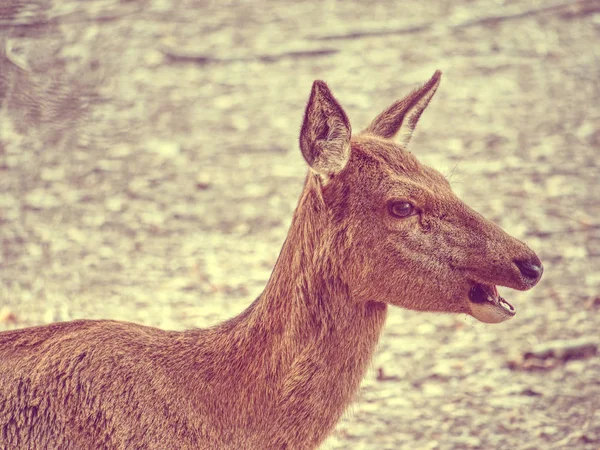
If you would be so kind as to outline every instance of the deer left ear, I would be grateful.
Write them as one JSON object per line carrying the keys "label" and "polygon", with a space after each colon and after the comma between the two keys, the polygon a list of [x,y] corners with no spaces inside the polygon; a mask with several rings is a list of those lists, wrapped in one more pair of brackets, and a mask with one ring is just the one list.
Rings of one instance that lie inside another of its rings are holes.
{"label": "deer left ear", "polygon": [[334,97],[325,82],[318,80],[313,83],[311,94],[306,109],[299,140],[300,148],[305,159],[313,171],[325,178],[338,173],[344,168],[350,157],[350,149],[351,127],[345,112]]}
{"label": "deer left ear", "polygon": [[371,134],[388,139],[394,138],[397,135],[400,144],[405,147],[409,143],[415,128],[422,113],[435,93],[440,82],[441,78],[441,73],[438,69],[433,75],[431,79],[421,87],[415,90],[401,100],[396,102],[378,116],[375,119],[363,132]]}

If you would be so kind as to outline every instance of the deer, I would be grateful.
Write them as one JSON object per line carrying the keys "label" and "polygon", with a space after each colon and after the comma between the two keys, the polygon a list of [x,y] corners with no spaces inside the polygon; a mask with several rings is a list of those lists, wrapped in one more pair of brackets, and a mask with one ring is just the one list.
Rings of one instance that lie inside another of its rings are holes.
{"label": "deer", "polygon": [[0,332],[0,447],[14,449],[301,449],[318,449],[356,395],[374,354],[390,305],[416,311],[465,314],[487,323],[499,323],[515,316],[515,308],[498,294],[497,285],[524,291],[537,284],[544,270],[539,258],[528,246],[470,208],[454,194],[447,179],[440,172],[419,162],[407,148],[419,119],[439,86],[442,72],[436,71],[430,80],[379,114],[367,128],[353,136],[347,115],[324,81],[314,81],[299,136],[299,147],[309,169],[285,242],[264,290],[242,313],[211,328],[169,331],[137,324],[110,320],[80,320]]}

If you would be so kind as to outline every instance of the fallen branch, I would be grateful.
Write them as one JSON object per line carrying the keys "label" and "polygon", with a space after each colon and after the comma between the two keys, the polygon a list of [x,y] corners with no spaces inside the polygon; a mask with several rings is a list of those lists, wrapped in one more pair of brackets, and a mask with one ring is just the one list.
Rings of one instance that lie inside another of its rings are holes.
{"label": "fallen branch", "polygon": [[308,39],[325,41],[328,40],[342,40],[357,39],[367,37],[375,37],[406,34],[423,32],[431,28],[434,25],[431,22],[397,29],[383,30],[358,30],[343,34],[331,35],[323,35],[309,36]]}
{"label": "fallen branch", "polygon": [[[558,13],[563,12],[567,17],[589,14],[600,10],[600,0],[580,0],[572,2],[568,2],[506,14],[501,14],[486,16],[448,25],[447,28],[452,30],[466,28],[483,25],[486,26],[510,20],[516,20],[547,13]],[[422,24],[398,29],[380,30],[355,30],[340,34],[313,36],[309,36],[308,39],[315,40],[344,40],[395,35],[399,35],[424,32],[434,28],[434,23],[428,22]]]}
{"label": "fallen branch", "polygon": [[132,15],[144,12],[143,6],[141,6],[125,11],[120,11],[116,13],[103,13],[96,15],[88,15],[83,11],[78,11],[61,14],[49,15],[47,11],[42,11],[35,17],[27,17],[27,15],[16,10],[10,14],[6,14],[0,15],[0,29],[6,28],[10,29],[19,28],[42,28],[65,24],[80,24],[91,23],[108,22],[125,19],[130,19]]}
{"label": "fallen branch", "polygon": [[532,232],[528,234],[535,236],[542,238],[548,237],[554,235],[564,235],[568,234],[584,232],[588,232],[593,230],[600,229],[600,224],[589,224],[579,228],[568,227],[568,228],[554,230],[540,231]]}
{"label": "fallen branch", "polygon": [[598,355],[598,343],[596,339],[582,338],[579,339],[563,340],[556,340],[541,344],[525,352],[508,362],[508,367],[513,370],[547,370],[569,361],[579,359],[586,359]]}
{"label": "fallen branch", "polygon": [[331,48],[323,48],[325,49],[303,50],[299,50],[286,52],[275,54],[268,54],[244,56],[238,57],[224,58],[212,55],[185,53],[180,53],[171,49],[162,49],[163,54],[169,59],[174,62],[188,62],[201,65],[216,64],[228,64],[236,62],[251,62],[256,61],[270,63],[285,59],[295,59],[328,56],[339,52],[339,50]]}
{"label": "fallen branch", "polygon": [[600,8],[600,2],[597,0],[580,0],[578,1],[561,3],[544,7],[531,9],[510,14],[486,16],[484,17],[470,20],[451,26],[450,28],[456,29],[482,25],[491,25],[510,20],[520,19],[547,13],[560,12],[579,7],[583,9],[590,6]]}

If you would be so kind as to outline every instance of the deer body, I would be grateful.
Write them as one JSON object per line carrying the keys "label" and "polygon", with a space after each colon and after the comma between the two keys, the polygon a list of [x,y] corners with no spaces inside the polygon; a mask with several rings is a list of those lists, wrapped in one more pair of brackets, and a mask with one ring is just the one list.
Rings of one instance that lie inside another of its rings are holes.
{"label": "deer body", "polygon": [[[301,150],[311,168],[285,243],[265,290],[242,314],[210,329],[175,332],[116,321],[75,321],[0,333],[0,449],[315,449],[324,440],[355,395],[371,359],[384,323],[388,304],[429,311],[465,312],[485,321],[503,321],[514,313],[495,292],[494,283],[526,290],[541,276],[541,265],[531,250],[456,200],[440,175],[388,140],[400,131],[403,147],[439,82],[438,72],[430,82],[381,114],[365,132],[351,140],[349,120],[324,83],[316,82],[307,107],[300,139]],[[479,263],[467,268],[464,262],[482,252],[478,245],[508,253],[507,259],[495,257],[492,270]],[[455,235],[455,229],[467,230],[465,239]]]}
{"label": "deer body", "polygon": [[[336,244],[313,232],[320,229],[321,213],[295,218],[272,277],[263,294],[241,315],[211,329],[173,332],[127,323],[108,321],[75,321],[0,334],[0,447],[60,449],[70,448],[93,449],[163,449],[176,447],[183,449],[294,449],[315,448],[326,436],[355,394],[373,353],[386,315],[386,305],[379,303],[353,305],[343,281],[339,279],[327,248]],[[301,201],[300,212],[318,209],[318,201],[310,192]]]}

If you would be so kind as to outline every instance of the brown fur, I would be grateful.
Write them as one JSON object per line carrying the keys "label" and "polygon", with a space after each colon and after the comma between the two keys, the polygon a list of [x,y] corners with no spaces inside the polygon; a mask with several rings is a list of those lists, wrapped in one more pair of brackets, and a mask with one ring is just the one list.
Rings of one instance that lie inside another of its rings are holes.
{"label": "brown fur", "polygon": [[[473,281],[510,286],[519,289],[528,288],[513,264],[514,259],[539,261],[528,248],[467,207],[452,192],[446,180],[435,170],[422,165],[405,149],[389,140],[402,126],[402,121],[381,115],[367,131],[351,140],[348,118],[323,82],[314,83],[300,139],[302,152],[311,167],[286,240],[265,291],[241,315],[210,329],[171,332],[129,323],[110,321],[76,321],[0,333],[0,449],[314,449],[324,440],[358,390],[384,324],[388,303],[417,310],[470,313],[468,293]],[[436,79],[417,91],[427,102],[407,101],[404,115],[413,119],[411,131],[440,80]],[[411,200],[419,209],[420,213],[405,219],[392,218],[386,206],[390,199]],[[383,122],[394,126],[385,125],[385,136],[377,135]]]}

